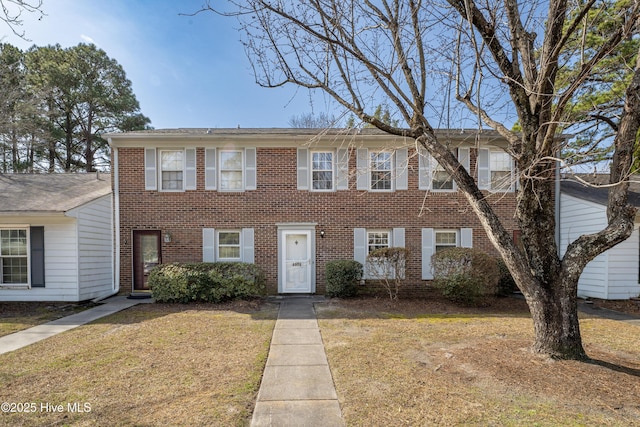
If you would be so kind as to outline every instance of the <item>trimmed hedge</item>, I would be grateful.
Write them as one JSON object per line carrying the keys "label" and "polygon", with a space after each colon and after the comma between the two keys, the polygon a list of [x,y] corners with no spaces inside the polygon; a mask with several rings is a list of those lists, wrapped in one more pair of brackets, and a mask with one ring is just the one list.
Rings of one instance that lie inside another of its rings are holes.
{"label": "trimmed hedge", "polygon": [[363,269],[362,264],[354,260],[335,260],[327,262],[325,270],[326,290],[326,295],[330,297],[351,297],[356,295],[358,291],[358,284],[362,277]]}
{"label": "trimmed hedge", "polygon": [[477,249],[456,247],[438,252],[432,256],[432,263],[435,287],[441,290],[443,296],[453,301],[468,304],[474,304],[482,297],[496,294],[498,282],[501,276],[496,258]]}
{"label": "trimmed hedge", "polygon": [[177,303],[200,302],[210,302],[217,303],[234,299],[241,299],[265,294],[265,277],[258,267],[253,264],[234,262],[219,262],[217,263],[180,263],[164,264],[154,268],[150,274],[148,283],[153,297],[158,302]]}

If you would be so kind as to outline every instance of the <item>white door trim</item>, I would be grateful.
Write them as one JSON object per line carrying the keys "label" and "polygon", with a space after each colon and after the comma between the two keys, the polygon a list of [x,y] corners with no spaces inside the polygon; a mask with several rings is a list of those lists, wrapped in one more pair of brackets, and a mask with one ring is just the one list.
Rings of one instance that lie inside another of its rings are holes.
{"label": "white door trim", "polygon": [[[296,234],[305,235],[307,238],[307,244],[309,252],[308,272],[309,280],[309,286],[302,293],[316,293],[316,268],[315,229],[317,224],[313,223],[288,223],[286,224],[277,224],[278,228],[278,293],[288,293],[293,291],[285,291],[286,272],[286,236]],[[295,292],[300,294],[300,291]]]}

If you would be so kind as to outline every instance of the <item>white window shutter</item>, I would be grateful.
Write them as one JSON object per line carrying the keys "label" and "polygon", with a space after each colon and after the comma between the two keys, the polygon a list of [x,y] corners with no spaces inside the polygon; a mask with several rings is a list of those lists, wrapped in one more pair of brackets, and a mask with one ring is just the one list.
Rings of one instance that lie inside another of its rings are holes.
{"label": "white window shutter", "polygon": [[418,152],[419,158],[419,190],[431,190],[431,179],[432,175],[431,174],[432,158],[428,152],[424,148],[420,148]]}
{"label": "white window shutter", "polygon": [[337,149],[336,172],[336,190],[348,190],[349,182],[349,150],[345,148]]}
{"label": "white window shutter", "polygon": [[156,150],[155,148],[145,148],[144,153],[145,167],[145,190],[157,190],[157,169],[156,165],[157,161]]}
{"label": "white window shutter", "polygon": [[470,170],[470,148],[468,147],[460,147],[462,148],[458,148],[458,160],[459,162],[465,169],[468,173]]}
{"label": "white window shutter", "polygon": [[203,228],[202,232],[203,240],[203,262],[215,262],[215,228]]}
{"label": "white window shutter", "polygon": [[461,228],[460,233],[460,246],[464,248],[472,248],[473,246],[473,229],[471,228]]}
{"label": "white window shutter", "polygon": [[205,151],[205,190],[216,190],[217,186],[216,165],[216,148],[206,148]]}
{"label": "white window shutter", "polygon": [[241,251],[242,261],[246,263],[254,263],[255,259],[255,255],[254,244],[255,240],[254,235],[254,228],[243,228],[241,235],[241,245],[242,243]]}
{"label": "white window shutter", "polygon": [[354,260],[360,262],[364,268],[366,266],[367,248],[367,237],[365,228],[354,228]]}
{"label": "white window shutter", "polygon": [[249,148],[245,148],[245,171],[244,169],[245,177],[245,190],[256,190],[257,186],[257,169],[256,165],[257,161],[256,156],[256,147],[251,147]]}
{"label": "white window shutter", "polygon": [[401,148],[395,151],[395,190],[408,190],[408,150],[405,146],[405,148]]}
{"label": "white window shutter", "polygon": [[297,148],[297,190],[309,190],[310,186],[309,183],[310,179],[309,166],[309,150],[306,148]]}
{"label": "white window shutter", "polygon": [[422,251],[422,280],[432,280],[433,276],[431,259],[434,252],[434,228],[423,228],[422,231],[421,241]]}
{"label": "white window shutter", "polygon": [[392,247],[399,247],[404,248],[405,246],[405,229],[403,228],[393,228],[392,233]]}
{"label": "white window shutter", "polygon": [[487,149],[479,149],[478,152],[477,166],[478,172],[478,185],[480,189],[490,189],[490,184],[491,184],[489,163],[490,161],[490,151]]}
{"label": "white window shutter", "polygon": [[186,148],[185,151],[185,190],[196,190],[197,185],[196,182],[196,148]]}
{"label": "white window shutter", "polygon": [[369,174],[369,165],[370,161],[368,152],[368,148],[358,148],[357,151],[356,165],[357,169],[357,190],[370,190],[369,183],[370,179]]}

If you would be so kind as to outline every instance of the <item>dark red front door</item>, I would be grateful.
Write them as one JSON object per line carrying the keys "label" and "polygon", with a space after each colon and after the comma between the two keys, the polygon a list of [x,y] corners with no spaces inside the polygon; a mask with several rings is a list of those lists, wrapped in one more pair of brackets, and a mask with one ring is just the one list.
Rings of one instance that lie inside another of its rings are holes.
{"label": "dark red front door", "polygon": [[139,230],[133,232],[133,265],[134,271],[133,290],[138,291],[149,290],[147,282],[149,274],[152,268],[161,263],[161,232],[158,230]]}

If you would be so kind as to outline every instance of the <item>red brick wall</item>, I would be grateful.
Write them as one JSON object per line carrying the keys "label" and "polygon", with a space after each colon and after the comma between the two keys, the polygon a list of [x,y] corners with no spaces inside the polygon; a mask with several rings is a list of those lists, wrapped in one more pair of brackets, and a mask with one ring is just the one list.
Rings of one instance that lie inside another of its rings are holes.
{"label": "red brick wall", "polygon": [[[405,241],[412,254],[407,267],[407,286],[417,289],[423,288],[425,282],[421,280],[421,228],[473,228],[473,246],[490,252],[494,250],[474,213],[461,192],[441,193],[418,190],[418,161],[416,156],[410,156],[408,181],[410,190],[382,193],[356,191],[354,175],[349,179],[350,190],[325,193],[296,190],[296,148],[258,148],[257,149],[257,190],[233,193],[204,190],[204,148],[197,148],[197,190],[182,192],[145,191],[144,178],[144,148],[118,148],[119,177],[121,262],[120,281],[122,294],[132,290],[132,230],[158,229],[171,234],[171,243],[162,243],[163,262],[198,262],[202,260],[202,228],[230,229],[255,228],[255,262],[266,273],[269,293],[277,293],[277,223],[316,223],[316,271],[317,293],[324,293],[324,271],[326,262],[335,259],[353,259],[353,228],[386,229],[401,227],[405,229]],[[515,193],[495,193],[487,196],[509,230],[517,228],[514,217]],[[350,155],[350,171],[355,171],[355,152]],[[475,170],[475,150],[472,150],[472,170]],[[325,238],[320,237],[320,230],[325,230]]]}

